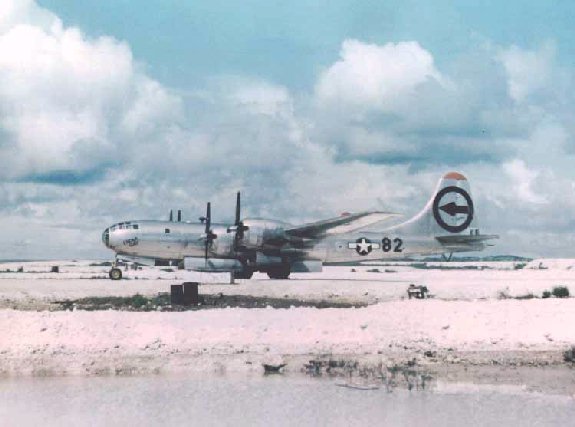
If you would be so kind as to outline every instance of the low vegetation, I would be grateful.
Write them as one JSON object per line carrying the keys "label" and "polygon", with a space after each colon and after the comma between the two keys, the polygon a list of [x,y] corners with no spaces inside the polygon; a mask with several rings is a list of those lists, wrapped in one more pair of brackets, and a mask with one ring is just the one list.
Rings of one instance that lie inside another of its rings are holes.
{"label": "low vegetation", "polygon": [[551,294],[557,298],[566,298],[570,296],[569,289],[565,286],[556,286],[552,288]]}
{"label": "low vegetation", "polygon": [[289,298],[256,297],[247,295],[237,295],[211,294],[199,295],[199,304],[189,306],[171,305],[170,293],[161,293],[156,296],[145,296],[138,294],[126,297],[90,297],[73,300],[56,301],[58,308],[62,310],[83,310],[87,311],[108,310],[133,311],[178,311],[233,307],[250,308],[279,308],[302,307],[329,308],[349,308],[365,306],[367,304],[355,304],[333,301],[305,301]]}
{"label": "low vegetation", "polygon": [[520,263],[514,264],[513,268],[515,269],[513,270],[520,270],[524,268],[528,264],[524,262],[522,262]]}
{"label": "low vegetation", "polygon": [[[553,298],[551,297],[560,298],[567,298],[570,296],[569,289],[565,286],[554,286],[551,291],[547,290],[543,291],[541,297],[542,299]],[[526,294],[513,296],[509,292],[509,288],[502,289],[498,293],[498,299],[502,300],[507,299],[526,300],[530,299],[539,298],[539,297],[530,292]]]}
{"label": "low vegetation", "polygon": [[564,362],[575,363],[575,346],[574,346],[570,348],[563,353]]}
{"label": "low vegetation", "polygon": [[447,263],[437,265],[424,263],[413,263],[409,265],[414,268],[428,270],[488,270],[493,268],[489,266],[479,265],[447,265]]}

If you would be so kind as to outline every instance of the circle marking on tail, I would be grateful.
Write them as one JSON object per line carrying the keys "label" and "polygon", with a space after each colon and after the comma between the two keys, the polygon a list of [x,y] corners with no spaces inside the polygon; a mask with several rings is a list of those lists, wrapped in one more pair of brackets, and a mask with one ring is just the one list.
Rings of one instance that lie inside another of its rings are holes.
{"label": "circle marking on tail", "polygon": [[[458,233],[467,229],[473,220],[474,210],[473,202],[470,196],[466,191],[459,187],[452,186],[448,186],[439,191],[436,196],[433,203],[433,214],[436,221],[443,229],[452,233]],[[444,197],[453,194],[462,196],[466,204],[460,205],[453,201],[441,204]],[[447,223],[444,216],[455,218],[456,216],[458,224],[452,225]],[[465,215],[464,217],[460,217],[457,215]]]}

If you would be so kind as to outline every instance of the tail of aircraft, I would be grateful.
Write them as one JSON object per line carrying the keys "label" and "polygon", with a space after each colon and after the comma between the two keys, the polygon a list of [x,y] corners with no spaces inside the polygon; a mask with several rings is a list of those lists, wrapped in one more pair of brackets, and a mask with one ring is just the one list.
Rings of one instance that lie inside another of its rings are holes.
{"label": "tail of aircraft", "polygon": [[[434,235],[441,241],[442,235],[452,240],[454,236],[479,236],[479,232],[475,212],[475,206],[471,194],[468,179],[459,172],[449,172],[441,178],[433,195],[421,212],[411,219],[389,229],[400,231],[412,235]],[[477,237],[473,240],[484,240]]]}

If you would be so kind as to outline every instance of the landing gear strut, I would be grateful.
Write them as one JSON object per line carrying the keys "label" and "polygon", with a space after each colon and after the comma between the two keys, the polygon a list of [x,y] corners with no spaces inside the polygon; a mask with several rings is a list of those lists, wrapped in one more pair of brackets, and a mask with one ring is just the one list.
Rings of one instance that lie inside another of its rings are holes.
{"label": "landing gear strut", "polygon": [[118,264],[118,260],[117,257],[113,263],[112,262],[112,267],[109,272],[109,278],[112,280],[120,280],[122,277],[122,270],[117,266]]}

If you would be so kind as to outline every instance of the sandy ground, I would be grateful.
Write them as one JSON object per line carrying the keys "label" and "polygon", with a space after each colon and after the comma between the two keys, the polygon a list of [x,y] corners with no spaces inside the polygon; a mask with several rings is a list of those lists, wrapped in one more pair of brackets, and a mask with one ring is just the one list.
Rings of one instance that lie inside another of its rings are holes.
{"label": "sandy ground", "polygon": [[[575,292],[575,260],[537,260],[518,270],[515,263],[444,264],[451,270],[413,268],[407,264],[361,267],[328,267],[324,273],[296,274],[289,281],[273,281],[260,274],[232,285],[217,283],[228,281],[227,275],[202,275],[148,268],[128,272],[127,279],[115,282],[105,279],[108,267],[91,266],[89,262],[10,263],[0,265],[0,279],[0,371],[4,375],[88,375],[202,371],[216,372],[261,370],[262,363],[288,363],[287,372],[299,372],[309,359],[357,361],[366,366],[413,366],[456,380],[470,378],[475,381],[491,376],[517,384],[529,384],[536,389],[552,388],[562,393],[575,394],[575,374],[563,360],[563,352],[575,344],[575,299],[538,299],[520,300],[511,298],[531,293],[537,296],[557,285],[565,285]],[[288,309],[246,309],[234,308],[188,312],[120,312],[48,311],[51,302],[90,296],[128,296],[137,293],[152,296],[183,280],[210,282],[200,287],[200,292],[369,303],[368,307],[349,309],[292,308]],[[405,299],[408,283],[426,284],[435,298],[425,300]],[[50,265],[59,265],[61,273],[49,273]],[[24,272],[14,273],[18,266],[24,266]],[[367,272],[375,268],[380,272]]]}
{"label": "sandy ground", "polygon": [[[0,307],[19,307],[26,302],[38,303],[91,296],[128,296],[137,293],[150,296],[169,291],[170,285],[184,281],[197,281],[206,284],[200,288],[200,292],[276,297],[285,297],[318,300],[330,299],[351,302],[373,303],[398,300],[406,296],[406,288],[410,283],[427,286],[436,299],[455,300],[497,299],[501,293],[511,296],[519,296],[531,293],[537,296],[557,285],[569,286],[575,293],[575,260],[535,260],[521,270],[514,270],[515,263],[428,263],[428,267],[445,266],[452,270],[426,269],[414,268],[404,263],[362,267],[328,267],[321,273],[306,273],[292,274],[289,280],[269,280],[265,274],[256,273],[251,280],[237,280],[235,285],[229,286],[229,276],[225,274],[213,274],[178,271],[167,272],[159,268],[146,268],[142,270],[123,272],[126,280],[112,281],[107,278],[108,267],[91,266],[87,261],[70,262],[6,263],[0,265]],[[52,265],[60,266],[60,273],[48,273]],[[24,273],[14,272],[20,266],[24,267]],[[376,269],[380,272],[369,272]]]}

